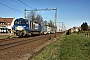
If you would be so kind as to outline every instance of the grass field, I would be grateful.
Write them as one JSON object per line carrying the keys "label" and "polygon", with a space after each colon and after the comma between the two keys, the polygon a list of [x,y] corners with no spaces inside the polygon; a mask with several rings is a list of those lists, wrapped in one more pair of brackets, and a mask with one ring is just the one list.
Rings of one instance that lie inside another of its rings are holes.
{"label": "grass field", "polygon": [[59,52],[60,60],[90,60],[90,38],[82,36],[76,35],[77,34],[74,34],[67,36],[64,41],[61,47],[60,46],[60,50],[57,52]]}
{"label": "grass field", "polygon": [[90,60],[90,38],[82,36],[76,34],[73,34],[66,36],[64,39],[62,38],[64,35],[62,37],[61,36],[59,40],[50,44],[45,48],[44,47],[43,51],[34,58],[31,60]]}

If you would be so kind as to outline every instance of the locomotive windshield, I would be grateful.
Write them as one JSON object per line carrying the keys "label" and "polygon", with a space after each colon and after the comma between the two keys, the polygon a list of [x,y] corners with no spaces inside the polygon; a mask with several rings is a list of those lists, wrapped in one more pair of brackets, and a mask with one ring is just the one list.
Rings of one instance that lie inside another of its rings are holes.
{"label": "locomotive windshield", "polygon": [[24,20],[15,20],[14,24],[28,24],[28,21]]}

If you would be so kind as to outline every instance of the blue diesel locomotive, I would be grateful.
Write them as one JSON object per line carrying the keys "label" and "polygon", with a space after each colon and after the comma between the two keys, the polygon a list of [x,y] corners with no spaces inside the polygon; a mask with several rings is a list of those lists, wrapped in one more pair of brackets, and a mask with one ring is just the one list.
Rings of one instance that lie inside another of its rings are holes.
{"label": "blue diesel locomotive", "polygon": [[20,19],[16,19],[14,22],[14,34],[16,34],[16,36],[22,37],[30,35],[36,35],[36,34],[40,35],[41,33],[42,28],[41,24],[39,24],[35,23],[23,18],[18,18]]}

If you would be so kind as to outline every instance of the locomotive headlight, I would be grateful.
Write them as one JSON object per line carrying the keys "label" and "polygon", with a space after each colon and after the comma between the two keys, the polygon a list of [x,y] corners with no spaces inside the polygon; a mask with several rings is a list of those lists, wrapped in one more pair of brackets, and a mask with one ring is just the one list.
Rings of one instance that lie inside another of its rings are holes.
{"label": "locomotive headlight", "polygon": [[27,26],[22,26],[25,27]]}
{"label": "locomotive headlight", "polygon": [[21,26],[17,26],[17,30],[23,30],[23,27]]}
{"label": "locomotive headlight", "polygon": [[26,30],[26,26],[23,26],[23,29]]}

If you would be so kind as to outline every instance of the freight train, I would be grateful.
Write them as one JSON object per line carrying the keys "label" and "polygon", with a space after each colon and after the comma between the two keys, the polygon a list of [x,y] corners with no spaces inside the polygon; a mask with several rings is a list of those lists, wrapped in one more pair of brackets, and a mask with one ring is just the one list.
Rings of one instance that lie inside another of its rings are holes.
{"label": "freight train", "polygon": [[26,19],[22,18],[18,18],[20,19],[16,19],[14,22],[14,29],[13,27],[14,31],[14,34],[17,36],[21,37],[33,35],[37,35],[50,33],[54,33],[55,29],[53,29],[53,27],[46,26],[42,24],[35,23]]}

